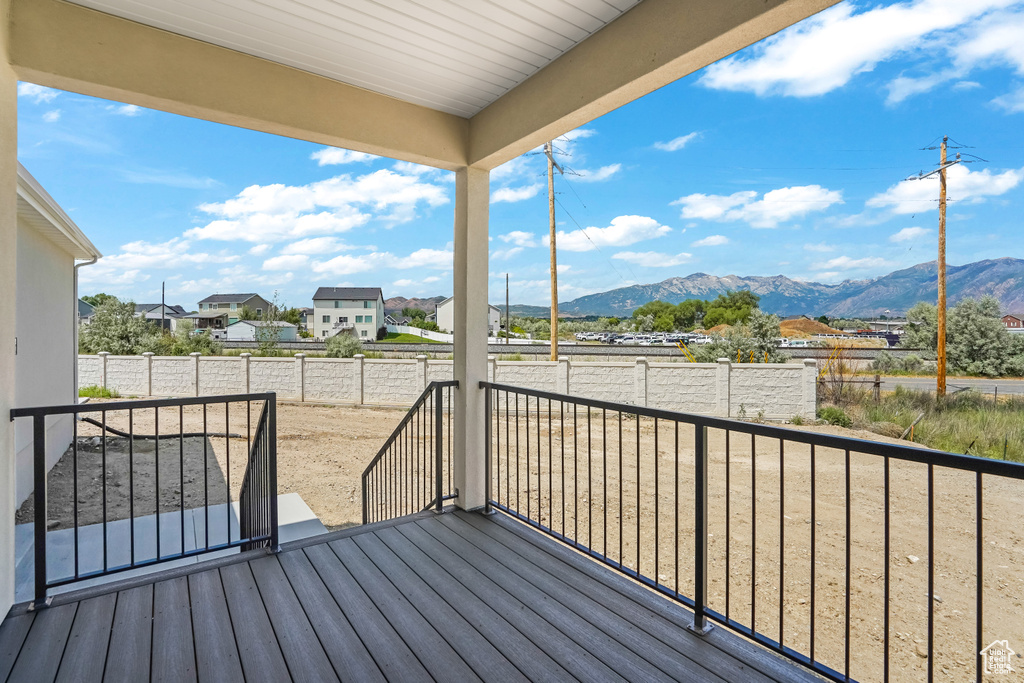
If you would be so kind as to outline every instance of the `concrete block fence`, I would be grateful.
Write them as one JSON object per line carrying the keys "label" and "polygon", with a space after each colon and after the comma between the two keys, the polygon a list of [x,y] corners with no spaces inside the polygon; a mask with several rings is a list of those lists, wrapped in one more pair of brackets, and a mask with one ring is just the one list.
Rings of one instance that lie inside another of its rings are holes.
{"label": "concrete block fence", "polygon": [[[412,359],[367,359],[360,354],[350,359],[308,358],[300,352],[292,358],[257,358],[245,353],[237,357],[199,356],[161,357],[148,353],[138,356],[115,356],[104,353],[79,356],[79,386],[99,385],[129,396],[190,396],[275,391],[281,399],[361,405],[410,405],[430,381],[450,380],[453,375],[453,361],[431,360],[422,355]],[[577,362],[564,358],[557,361],[500,361],[489,358],[488,379],[504,384],[634,405],[718,416],[787,419],[797,415],[813,419],[816,409],[816,362],[812,359],[790,364],[735,364],[724,358],[715,363],[653,363],[641,357],[632,362]]]}

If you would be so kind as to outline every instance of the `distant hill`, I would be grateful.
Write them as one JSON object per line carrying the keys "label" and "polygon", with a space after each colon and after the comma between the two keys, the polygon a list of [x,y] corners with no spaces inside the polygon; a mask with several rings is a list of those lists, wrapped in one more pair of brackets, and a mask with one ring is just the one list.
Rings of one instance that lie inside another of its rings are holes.
{"label": "distant hill", "polygon": [[[702,273],[670,278],[658,283],[632,286],[584,296],[559,304],[561,315],[627,316],[640,305],[656,299],[676,304],[688,298],[709,299],[731,290],[749,290],[759,295],[761,310],[784,315],[806,314],[840,316],[876,316],[888,309],[892,315],[901,314],[919,301],[935,301],[937,297],[937,262],[931,261],[870,280],[848,280],[835,285],[797,281],[784,276],[716,276]],[[950,306],[965,297],[979,297],[989,294],[998,299],[1004,311],[1024,312],[1024,259],[1000,258],[957,266],[947,265],[947,293]],[[548,317],[548,308],[540,306],[512,305],[513,314]]]}
{"label": "distant hill", "polygon": [[433,313],[437,304],[448,298],[448,297],[441,295],[429,298],[413,298],[409,299],[402,297],[394,297],[384,300],[385,313],[400,313],[405,308],[415,308],[426,311],[428,313]]}

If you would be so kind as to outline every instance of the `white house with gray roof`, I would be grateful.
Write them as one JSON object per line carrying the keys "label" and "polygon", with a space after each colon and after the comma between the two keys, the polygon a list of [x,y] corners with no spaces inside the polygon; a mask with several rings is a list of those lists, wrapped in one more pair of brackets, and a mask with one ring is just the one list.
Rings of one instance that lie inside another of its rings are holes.
{"label": "white house with gray roof", "polygon": [[314,311],[307,328],[318,338],[325,339],[341,332],[351,333],[362,339],[375,340],[378,327],[385,326],[385,318],[384,303],[381,288],[369,287],[320,287],[313,296]]}
{"label": "white house with gray roof", "polygon": [[198,302],[200,318],[218,317],[218,314],[228,313],[227,326],[239,321],[239,314],[243,307],[247,306],[251,309],[260,317],[269,310],[271,303],[256,293],[242,293],[240,294],[217,294],[209,296]]}

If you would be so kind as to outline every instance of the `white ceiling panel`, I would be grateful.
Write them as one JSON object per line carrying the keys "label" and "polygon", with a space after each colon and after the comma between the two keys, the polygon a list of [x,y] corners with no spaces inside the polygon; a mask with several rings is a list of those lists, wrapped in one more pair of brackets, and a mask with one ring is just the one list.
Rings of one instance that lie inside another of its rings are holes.
{"label": "white ceiling panel", "polygon": [[465,117],[471,116],[637,4],[641,0],[70,0],[80,5],[280,63],[413,103]]}

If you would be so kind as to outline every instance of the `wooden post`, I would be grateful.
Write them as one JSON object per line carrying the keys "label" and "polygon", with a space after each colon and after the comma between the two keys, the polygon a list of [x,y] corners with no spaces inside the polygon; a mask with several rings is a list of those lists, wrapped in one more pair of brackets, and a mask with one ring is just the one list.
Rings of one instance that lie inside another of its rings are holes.
{"label": "wooden post", "polygon": [[939,207],[939,226],[937,268],[938,272],[937,331],[937,396],[943,396],[946,392],[946,264],[945,260],[946,240],[945,230],[946,218],[946,198],[947,194],[946,181],[947,137],[944,137],[940,149],[940,167],[939,178],[940,184]]}
{"label": "wooden post", "polygon": [[873,392],[874,402],[879,404],[880,400],[881,377],[877,373],[874,377]]}

